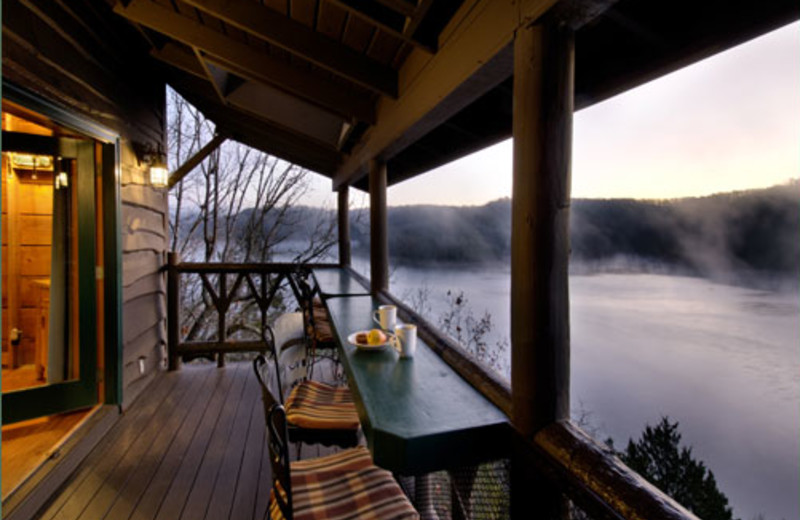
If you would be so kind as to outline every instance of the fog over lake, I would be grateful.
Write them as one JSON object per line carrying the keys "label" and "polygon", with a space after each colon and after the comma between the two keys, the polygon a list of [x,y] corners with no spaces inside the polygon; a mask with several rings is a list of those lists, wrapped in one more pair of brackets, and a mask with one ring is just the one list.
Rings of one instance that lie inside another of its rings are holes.
{"label": "fog over lake", "polygon": [[[646,423],[655,425],[664,414],[679,422],[684,444],[691,445],[696,458],[703,460],[714,473],[721,491],[729,497],[735,518],[750,520],[760,513],[768,520],[800,518],[797,493],[800,488],[800,311],[797,292],[770,292],[714,283],[702,278],[649,274],[600,274],[570,276],[571,320],[571,396],[573,412],[586,411],[599,439],[612,437],[618,450],[624,447],[630,437],[639,437]],[[446,307],[445,295],[448,290],[463,291],[476,317],[489,311],[494,325],[490,344],[508,336],[510,317],[510,273],[507,267],[481,268],[397,268],[392,271],[391,292],[406,299],[421,286],[429,289],[433,323]],[[364,259],[354,259],[357,268],[363,269]]]}

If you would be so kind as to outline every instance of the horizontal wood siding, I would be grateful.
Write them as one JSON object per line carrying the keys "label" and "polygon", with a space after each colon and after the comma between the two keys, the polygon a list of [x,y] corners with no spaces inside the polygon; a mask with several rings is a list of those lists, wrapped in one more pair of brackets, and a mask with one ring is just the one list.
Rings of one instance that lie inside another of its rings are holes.
{"label": "horizontal wood siding", "polygon": [[[167,196],[165,191],[153,189],[147,182],[147,165],[140,163],[134,151],[145,147],[165,149],[165,95],[164,84],[149,58],[142,35],[123,20],[114,16],[108,3],[79,0],[72,2],[54,2],[43,0],[9,0],[2,2],[2,70],[3,78],[75,114],[119,134],[121,141],[121,221],[123,325],[122,365],[123,407],[132,402],[162,366],[165,341],[165,284],[160,270],[164,263],[167,240]],[[32,256],[26,264],[26,258],[22,258],[21,269],[37,269]],[[144,358],[145,373],[140,372],[139,358]]]}
{"label": "horizontal wood siding", "polygon": [[[131,149],[123,147],[122,154],[121,186],[122,206],[121,220],[123,307],[122,325],[123,347],[122,363],[123,367],[123,407],[127,406],[147,385],[154,373],[162,368],[166,343],[166,295],[164,274],[162,274],[167,246],[167,191],[154,189],[146,183],[147,170],[139,166]],[[144,358],[144,372],[140,371],[139,358]]]}

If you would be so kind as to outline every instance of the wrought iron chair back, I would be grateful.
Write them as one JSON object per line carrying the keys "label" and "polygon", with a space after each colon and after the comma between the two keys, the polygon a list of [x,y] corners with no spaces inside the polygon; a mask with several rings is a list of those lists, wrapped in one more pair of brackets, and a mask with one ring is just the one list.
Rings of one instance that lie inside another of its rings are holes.
{"label": "wrought iron chair back", "polygon": [[[287,422],[288,438],[293,442],[303,442],[311,444],[336,445],[344,448],[356,446],[358,442],[358,429],[311,429],[295,426]],[[272,381],[269,366],[269,361],[263,356],[259,355],[254,361],[254,369],[261,387],[265,418],[273,406],[283,406],[284,400],[281,378],[281,372],[276,353],[275,341],[269,341],[270,349],[275,365],[275,378],[278,398],[269,388],[269,382]],[[268,333],[271,335],[271,328]]]}
{"label": "wrought iron chair back", "polygon": [[268,444],[273,479],[272,490],[272,502],[270,508],[277,506],[285,519],[292,520],[293,516],[292,490],[291,485],[290,464],[288,444],[288,435],[286,413],[283,405],[273,405],[267,414]]}
{"label": "wrought iron chair back", "polygon": [[268,350],[267,355],[272,357],[275,367],[275,376],[277,385],[278,399],[276,399],[274,395],[269,389],[270,373],[266,357],[262,355],[257,356],[254,362],[254,369],[262,390],[262,398],[264,402],[266,416],[273,405],[282,405],[284,400],[278,356],[277,350],[275,345],[274,334],[271,327],[266,326],[264,336],[268,346]]}

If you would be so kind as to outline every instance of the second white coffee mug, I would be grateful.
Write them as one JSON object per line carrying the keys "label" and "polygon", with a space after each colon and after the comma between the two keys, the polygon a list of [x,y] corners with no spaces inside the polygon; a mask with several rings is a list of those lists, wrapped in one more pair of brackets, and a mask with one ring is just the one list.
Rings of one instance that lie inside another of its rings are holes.
{"label": "second white coffee mug", "polygon": [[416,325],[410,324],[403,324],[395,328],[395,332],[400,345],[400,356],[404,358],[410,358],[414,356],[416,348],[417,338],[417,329]]}
{"label": "second white coffee mug", "polygon": [[373,313],[373,319],[383,330],[390,331],[394,330],[396,324],[397,308],[393,305],[382,305]]}

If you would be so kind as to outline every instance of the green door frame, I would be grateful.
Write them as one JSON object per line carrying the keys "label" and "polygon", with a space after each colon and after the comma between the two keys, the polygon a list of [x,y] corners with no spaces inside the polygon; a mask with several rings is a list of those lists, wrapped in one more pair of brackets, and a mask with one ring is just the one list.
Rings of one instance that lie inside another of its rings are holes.
{"label": "green door frame", "polygon": [[[78,174],[87,176],[78,184],[79,212],[79,291],[81,306],[79,314],[80,358],[80,379],[6,394],[2,398],[3,424],[97,404],[99,398],[97,384],[98,377],[103,377],[105,392],[102,397],[105,404],[120,404],[122,400],[121,377],[122,373],[121,256],[120,218],[121,212],[120,181],[120,154],[119,137],[114,133],[10,83],[2,81],[2,98],[34,111],[99,142],[102,150],[102,161],[100,171],[95,168],[94,142],[84,143],[91,146],[91,152],[70,154],[68,150],[59,150],[62,156],[75,156],[78,161]],[[96,270],[95,243],[95,175],[102,176],[102,189],[104,266]],[[96,340],[96,285],[102,278],[104,293],[104,373],[98,375]]]}

